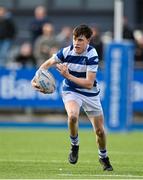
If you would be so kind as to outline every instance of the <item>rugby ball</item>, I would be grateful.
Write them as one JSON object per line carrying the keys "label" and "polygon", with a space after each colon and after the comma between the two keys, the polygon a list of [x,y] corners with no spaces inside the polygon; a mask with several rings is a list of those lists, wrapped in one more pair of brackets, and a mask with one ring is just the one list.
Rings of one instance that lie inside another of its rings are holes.
{"label": "rugby ball", "polygon": [[37,71],[36,74],[36,81],[38,85],[39,85],[42,90],[44,90],[44,93],[49,94],[50,94],[54,92],[56,87],[55,78],[53,76],[48,70],[41,69]]}

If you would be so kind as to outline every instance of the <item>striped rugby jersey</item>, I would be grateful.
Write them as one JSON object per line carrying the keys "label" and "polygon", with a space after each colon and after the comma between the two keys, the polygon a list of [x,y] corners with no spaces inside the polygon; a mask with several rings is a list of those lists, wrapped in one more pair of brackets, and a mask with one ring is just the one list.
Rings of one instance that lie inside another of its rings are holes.
{"label": "striped rugby jersey", "polygon": [[[73,45],[72,45],[59,50],[59,52],[55,55],[54,59],[55,58],[57,62],[66,64],[68,65],[69,73],[73,75],[74,76],[84,78],[86,77],[86,72],[89,71],[93,72],[97,72],[98,66],[98,55],[94,47],[88,45],[85,51],[81,54],[76,54],[73,48]],[[82,94],[86,96],[95,96],[99,94],[99,90],[98,85],[95,78],[94,84],[92,89],[87,89],[83,87],[82,87],[75,83],[65,78],[63,81],[63,91],[73,91]]]}

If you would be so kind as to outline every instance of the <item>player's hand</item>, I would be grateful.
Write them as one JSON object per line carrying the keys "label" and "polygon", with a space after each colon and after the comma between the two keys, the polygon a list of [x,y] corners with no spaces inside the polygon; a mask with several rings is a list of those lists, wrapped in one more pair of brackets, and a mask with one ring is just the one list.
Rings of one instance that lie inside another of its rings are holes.
{"label": "player's hand", "polygon": [[33,76],[35,77],[31,80],[31,84],[34,89],[45,94],[45,91],[42,89],[40,87],[37,83],[36,80],[36,76]]}
{"label": "player's hand", "polygon": [[57,64],[56,66],[58,71],[65,77],[68,78],[69,77],[69,73],[68,66],[64,64]]}

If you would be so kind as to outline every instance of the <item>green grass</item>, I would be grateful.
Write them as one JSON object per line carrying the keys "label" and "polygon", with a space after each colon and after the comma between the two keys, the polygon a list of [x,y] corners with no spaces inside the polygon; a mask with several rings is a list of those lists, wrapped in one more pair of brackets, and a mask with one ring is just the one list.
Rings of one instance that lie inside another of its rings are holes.
{"label": "green grass", "polygon": [[79,162],[75,165],[70,165],[67,160],[68,155],[70,146],[70,143],[67,130],[56,130],[42,129],[29,130],[21,129],[23,130],[13,129],[0,129],[0,179],[143,179],[143,133],[139,132],[134,133],[112,134],[108,134],[108,153],[114,168],[114,172],[103,172],[101,167],[98,161],[97,149],[93,132],[88,130],[89,131],[84,131],[80,130],[79,134],[80,138],[80,151]]}

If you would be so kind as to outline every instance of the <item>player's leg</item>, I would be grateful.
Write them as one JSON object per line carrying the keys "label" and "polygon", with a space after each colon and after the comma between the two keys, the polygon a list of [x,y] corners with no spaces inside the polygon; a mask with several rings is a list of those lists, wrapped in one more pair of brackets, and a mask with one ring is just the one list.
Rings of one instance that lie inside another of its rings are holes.
{"label": "player's leg", "polygon": [[112,171],[113,169],[110,163],[109,159],[107,155],[106,142],[106,137],[104,127],[103,116],[101,113],[101,115],[93,117],[91,117],[89,118],[92,124],[96,137],[97,146],[98,146],[99,161],[103,166],[103,170]]}
{"label": "player's leg", "polygon": [[[65,107],[68,117],[68,126],[70,134],[70,136],[75,137],[78,135],[78,119],[79,115],[80,107],[77,102],[76,102],[72,100],[69,101],[65,103]],[[74,143],[75,142],[71,143],[74,144]]]}
{"label": "player's leg", "polygon": [[101,163],[102,160],[103,169],[106,170],[113,170],[113,169],[109,161],[109,159],[107,155],[106,142],[106,137],[104,127],[104,120],[102,107],[100,101],[100,97],[98,96],[93,96],[95,97],[90,97],[84,98],[83,105],[83,107],[91,122],[95,133],[97,145],[98,147],[98,151],[100,163]]}
{"label": "player's leg", "polygon": [[71,164],[75,164],[77,162],[78,158],[79,145],[78,130],[78,121],[80,109],[81,103],[78,98],[74,96],[74,93],[65,93],[63,97],[63,99],[65,107],[68,117],[68,126],[70,135],[71,145],[71,151],[69,155],[69,161]]}
{"label": "player's leg", "polygon": [[91,122],[96,136],[96,140],[98,148],[99,149],[106,149],[106,138],[104,128],[103,119],[103,115],[99,115],[94,117],[89,117],[89,118]]}
{"label": "player's leg", "polygon": [[80,107],[77,102],[73,101],[69,101],[65,103],[65,108],[67,112],[68,118],[68,126],[70,134],[71,146],[71,150],[69,156],[69,161],[72,165],[73,164],[77,163],[78,159],[79,144],[78,133],[78,120]]}
{"label": "player's leg", "polygon": [[[105,150],[106,148],[106,138],[104,129],[103,120],[103,116],[101,115],[98,116],[90,117],[89,118],[92,124],[94,132],[95,132],[97,145],[99,150]],[[106,158],[106,154],[104,155],[103,153],[102,156],[103,157],[105,156]]]}

